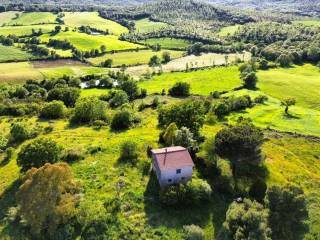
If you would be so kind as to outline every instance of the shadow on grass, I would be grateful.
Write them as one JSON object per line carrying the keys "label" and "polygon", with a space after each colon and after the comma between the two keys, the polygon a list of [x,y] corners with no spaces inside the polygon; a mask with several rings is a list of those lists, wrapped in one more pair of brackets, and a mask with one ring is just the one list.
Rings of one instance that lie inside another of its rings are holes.
{"label": "shadow on grass", "polygon": [[284,116],[284,118],[289,120],[292,119],[300,119],[300,117],[296,115],[294,115],[290,113],[286,113],[282,116]]}
{"label": "shadow on grass", "polygon": [[5,166],[10,162],[10,158],[9,158],[5,156],[0,162],[0,167],[4,167]]}
{"label": "shadow on grass", "polygon": [[9,208],[13,206],[15,206],[15,195],[21,183],[20,180],[16,180],[9,186],[7,188],[0,196],[0,221],[4,218],[7,213]]}

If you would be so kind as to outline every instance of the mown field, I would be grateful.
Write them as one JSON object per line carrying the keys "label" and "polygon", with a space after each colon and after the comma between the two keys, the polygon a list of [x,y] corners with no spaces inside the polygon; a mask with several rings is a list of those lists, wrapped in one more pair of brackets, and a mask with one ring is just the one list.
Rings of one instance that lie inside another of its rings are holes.
{"label": "mown field", "polygon": [[0,44],[0,62],[15,61],[20,61],[25,60],[32,59],[32,55],[18,48],[10,46],[4,46]]}
{"label": "mown field", "polygon": [[144,41],[142,42],[145,44],[153,45],[158,44],[163,48],[166,49],[179,49],[184,50],[191,45],[192,45],[192,42],[186,40],[169,38],[151,38]]}
{"label": "mown field", "polygon": [[20,13],[18,12],[13,11],[10,11],[6,12],[1,12],[0,15],[0,26],[1,26],[8,23],[14,18],[16,17],[16,13]]}
{"label": "mown field", "polygon": [[159,30],[169,25],[167,23],[159,22],[152,21],[147,18],[145,18],[140,20],[134,21],[136,30],[136,32],[141,33],[151,32],[154,31]]}
{"label": "mown field", "polygon": [[40,40],[44,43],[46,43],[50,40],[48,39],[66,40],[70,42],[73,46],[79,50],[84,51],[89,51],[93,49],[100,49],[101,46],[104,45],[107,47],[107,51],[120,50],[127,50],[141,48],[144,46],[124,41],[120,41],[117,36],[109,35],[89,35],[84,33],[69,31],[67,32],[60,32],[59,34],[52,36],[49,34],[45,34],[40,36]]}
{"label": "mown field", "polygon": [[57,15],[54,14],[49,12],[32,12],[28,13],[19,13],[18,12],[19,16],[17,19],[16,16],[11,21],[6,24],[8,25],[35,25],[46,24],[57,23],[56,21]]}
{"label": "mown field", "polygon": [[94,65],[100,65],[100,64],[108,59],[112,59],[113,61],[113,65],[114,67],[118,67],[124,64],[128,66],[132,65],[136,65],[147,64],[152,56],[156,55],[161,58],[162,58],[162,54],[165,52],[169,52],[172,59],[178,58],[183,56],[184,52],[180,51],[166,50],[155,52],[151,50],[140,50],[140,51],[118,52],[119,53],[110,54],[106,54],[102,56],[93,58],[89,58],[88,61]]}
{"label": "mown field", "polygon": [[123,33],[127,33],[128,29],[117,23],[100,17],[97,12],[64,12],[65,16],[63,19],[65,23],[65,25],[72,27],[88,26],[104,31],[108,30],[110,34],[119,35]]}
{"label": "mown field", "polygon": [[39,31],[39,29],[41,29],[43,33],[47,33],[52,32],[53,29],[54,31],[55,25],[53,24],[42,24],[44,25],[39,25],[21,26],[10,26],[0,27],[0,35],[6,36],[10,35],[23,36],[31,35],[32,33],[32,29]]}

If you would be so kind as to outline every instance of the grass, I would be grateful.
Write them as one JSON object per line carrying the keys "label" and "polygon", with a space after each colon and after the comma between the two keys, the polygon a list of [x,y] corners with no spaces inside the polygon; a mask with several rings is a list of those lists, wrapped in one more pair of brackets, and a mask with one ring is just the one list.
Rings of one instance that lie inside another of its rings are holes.
{"label": "grass", "polygon": [[72,27],[88,26],[104,31],[108,30],[110,34],[119,35],[123,33],[128,33],[128,29],[121,25],[113,21],[102,18],[101,18],[97,12],[65,12],[65,17],[62,19],[65,21],[65,25]]}
{"label": "grass", "polygon": [[91,89],[82,89],[81,92],[81,97],[99,96],[105,94],[109,93],[108,92],[108,90],[106,89],[101,89],[93,88]]}
{"label": "grass", "polygon": [[218,34],[218,36],[223,37],[231,36],[233,35],[240,29],[241,25],[238,24],[236,25],[231,26],[223,27]]}
{"label": "grass", "polygon": [[54,14],[50,12],[30,12],[26,13],[20,13],[19,17],[16,19],[11,20],[8,24],[9,25],[32,25],[45,24],[56,23],[56,21],[57,15]]}
{"label": "grass", "polygon": [[145,18],[140,20],[134,21],[136,30],[136,32],[141,33],[145,33],[154,31],[159,30],[168,26],[168,24],[167,23],[159,22],[152,21],[147,18]]}
{"label": "grass", "polygon": [[131,65],[147,64],[152,56],[156,55],[160,57],[161,59],[163,52],[169,52],[171,56],[172,59],[178,58],[183,56],[184,52],[180,51],[173,51],[171,50],[155,52],[151,50],[141,50],[141,51],[119,52],[120,53],[110,54],[106,54],[100,57],[92,58],[88,59],[89,62],[95,65],[98,65],[108,59],[112,59],[113,61],[113,66],[116,67],[120,66],[124,64],[128,66]]}
{"label": "grass", "polygon": [[102,68],[98,68],[87,66],[50,66],[50,65],[39,68],[34,67],[31,62],[20,62],[18,63],[0,63],[0,82],[17,83],[22,83],[29,79],[36,80],[42,80],[46,78],[58,78],[64,75],[79,76],[97,73],[104,73],[108,71]]}
{"label": "grass", "polygon": [[320,19],[304,19],[306,20],[301,20],[293,21],[293,24],[301,24],[307,26],[320,26]]}
{"label": "grass", "polygon": [[41,41],[45,43],[49,41],[49,39],[66,40],[70,42],[73,46],[82,51],[89,51],[93,49],[99,49],[103,45],[107,46],[107,51],[120,50],[126,50],[139,48],[142,46],[136,44],[124,41],[120,41],[117,36],[107,35],[90,35],[83,33],[70,31],[66,32],[60,32],[59,34],[52,36],[49,34],[45,34],[40,37]]}
{"label": "grass", "polygon": [[162,48],[167,49],[178,49],[185,50],[185,49],[193,44],[191,41],[184,40],[182,39],[164,38],[151,38],[144,41],[142,42],[145,44],[153,45],[158,44],[160,44]]}
{"label": "grass", "polygon": [[230,67],[220,67],[211,69],[201,70],[189,72],[165,73],[159,76],[155,76],[153,80],[144,81],[139,83],[139,87],[147,89],[148,93],[160,93],[164,89],[168,90],[170,88],[177,82],[188,82],[191,86],[191,92],[194,94],[198,94],[208,96],[210,92],[217,91],[221,91],[230,90],[241,85],[238,68],[235,66]]}
{"label": "grass", "polygon": [[40,29],[41,29],[43,33],[47,33],[52,31],[55,27],[55,25],[51,24],[43,24],[45,25],[23,26],[10,26],[0,27],[0,35],[8,36],[9,35],[24,36],[33,34],[32,33],[32,29],[33,29],[37,31]]}
{"label": "grass", "polygon": [[15,47],[11,46],[4,46],[0,44],[0,62],[15,61],[27,60],[32,58],[33,56],[30,54]]}
{"label": "grass", "polygon": [[1,12],[0,15],[0,26],[1,26],[8,23],[14,18],[16,17],[16,13],[20,13],[18,12],[13,11],[10,11],[6,12]]}
{"label": "grass", "polygon": [[258,74],[259,81],[258,84],[258,88],[263,92],[275,98],[282,100],[286,98],[295,98],[298,106],[306,107],[317,110],[320,110],[320,97],[319,93],[320,85],[320,68],[309,64],[301,66],[295,66],[291,68],[284,69],[284,68],[273,69],[266,71],[259,71]]}

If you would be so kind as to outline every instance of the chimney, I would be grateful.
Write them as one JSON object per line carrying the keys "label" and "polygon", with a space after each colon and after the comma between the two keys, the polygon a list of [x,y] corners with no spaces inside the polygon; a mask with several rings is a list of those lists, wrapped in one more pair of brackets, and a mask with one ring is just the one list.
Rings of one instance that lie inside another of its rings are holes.
{"label": "chimney", "polygon": [[164,161],[164,167],[166,163],[167,152],[168,152],[167,148],[165,148],[165,152]]}

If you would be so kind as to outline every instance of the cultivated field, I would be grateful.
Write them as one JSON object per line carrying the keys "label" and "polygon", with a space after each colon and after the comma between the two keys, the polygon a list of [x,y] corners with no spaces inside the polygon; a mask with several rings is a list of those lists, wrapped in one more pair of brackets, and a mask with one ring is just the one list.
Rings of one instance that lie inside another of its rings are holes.
{"label": "cultivated field", "polygon": [[192,45],[192,42],[186,40],[169,38],[151,38],[144,41],[142,42],[145,44],[153,45],[158,44],[160,44],[161,47],[165,49],[179,49],[184,50],[191,45]]}
{"label": "cultivated field", "polygon": [[147,18],[145,18],[140,20],[134,21],[136,30],[136,32],[141,33],[151,32],[154,31],[159,30],[169,25],[167,23],[159,22],[152,21]]}
{"label": "cultivated field", "polygon": [[65,16],[63,19],[65,23],[65,25],[72,27],[89,26],[96,29],[104,31],[108,30],[110,34],[119,35],[123,33],[127,33],[128,29],[117,23],[100,17],[97,12],[77,12],[73,13],[69,12],[64,12]]}
{"label": "cultivated field", "polygon": [[70,42],[73,46],[79,50],[84,51],[89,51],[93,49],[100,49],[101,46],[104,45],[107,47],[107,51],[120,50],[125,50],[141,48],[144,46],[124,41],[120,41],[117,36],[107,35],[89,35],[85,33],[74,32],[72,31],[67,32],[60,32],[59,34],[52,36],[49,34],[42,35],[40,38],[43,43],[49,42],[49,39],[66,40]]}
{"label": "cultivated field", "polygon": [[183,56],[184,52],[180,51],[166,50],[155,52],[151,50],[140,50],[140,51],[118,52],[119,53],[110,54],[106,54],[100,57],[93,58],[89,58],[88,61],[94,65],[98,65],[108,59],[112,59],[113,61],[113,67],[118,67],[124,64],[128,66],[132,65],[136,65],[147,64],[152,56],[156,55],[160,57],[161,58],[163,53],[165,52],[169,52],[172,59],[179,58]]}
{"label": "cultivated field", "polygon": [[0,44],[0,62],[5,62],[18,60],[17,61],[32,59],[33,56],[30,54],[18,48],[10,46],[4,46]]}

